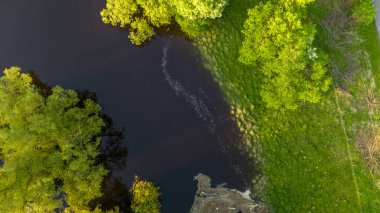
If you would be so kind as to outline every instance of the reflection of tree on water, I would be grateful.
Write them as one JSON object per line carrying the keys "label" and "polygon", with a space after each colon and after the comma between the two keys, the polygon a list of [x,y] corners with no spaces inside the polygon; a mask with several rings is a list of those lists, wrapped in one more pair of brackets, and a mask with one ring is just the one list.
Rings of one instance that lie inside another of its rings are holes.
{"label": "reflection of tree on water", "polygon": [[125,128],[115,128],[112,120],[107,114],[102,114],[101,116],[105,124],[105,126],[102,132],[103,141],[102,141],[100,149],[100,153],[101,153],[98,157],[98,161],[104,164],[109,171],[118,170],[124,168],[126,163],[126,157],[128,153],[127,148],[122,145],[123,140],[125,139],[124,132]]}
{"label": "reflection of tree on water", "polygon": [[102,210],[110,210],[117,206],[118,207],[119,207],[120,212],[131,212],[130,206],[131,204],[131,198],[127,186],[122,182],[120,178],[111,177],[111,175],[108,175],[104,180],[102,185],[103,191],[103,196],[95,200],[94,201],[91,205],[91,207],[95,207],[99,204],[101,206]]}
{"label": "reflection of tree on water", "polygon": [[[114,123],[111,117],[102,112],[100,116],[103,120],[104,124],[101,135],[102,141],[100,147],[100,154],[97,158],[97,162],[104,165],[109,172],[102,182],[103,196],[95,200],[90,204],[92,208],[94,208],[99,205],[103,210],[110,210],[117,206],[121,212],[130,212],[130,200],[129,191],[126,185],[122,182],[120,178],[115,178],[112,174],[116,171],[125,167],[128,151],[126,147],[121,144],[125,138],[124,133],[125,128],[120,128],[114,127]],[[77,91],[78,97],[81,101],[80,103],[87,99],[90,99],[97,102],[97,98],[96,93],[85,90]]]}
{"label": "reflection of tree on water", "polygon": [[47,97],[52,94],[52,87],[48,86],[47,84],[42,82],[39,77],[37,73],[34,71],[32,70],[27,72],[32,78],[32,84],[36,86],[39,90],[39,92],[42,96]]}
{"label": "reflection of tree on water", "polygon": [[[120,212],[130,212],[130,206],[131,200],[127,186],[122,182],[120,178],[115,178],[112,174],[116,171],[125,167],[126,163],[126,159],[128,152],[126,147],[121,144],[125,138],[124,133],[125,128],[120,128],[114,127],[114,123],[111,117],[107,115],[102,111],[100,115],[104,123],[104,126],[100,135],[99,135],[102,139],[99,149],[100,153],[97,159],[97,164],[103,164],[108,171],[108,175],[104,179],[102,183],[102,189],[103,195],[89,204],[92,209],[99,205],[104,210],[110,210],[115,207],[119,207]],[[33,71],[28,71],[33,80],[33,84],[39,89],[41,95],[48,97],[52,92],[52,88],[40,80],[37,73]],[[97,103],[97,98],[96,93],[85,90],[77,91],[79,101],[77,107],[83,107],[85,99],[90,99]],[[57,182],[57,187],[63,184],[58,181]],[[93,141],[97,139],[95,137]]]}
{"label": "reflection of tree on water", "polygon": [[[130,212],[130,206],[131,200],[127,186],[122,182],[120,178],[113,177],[114,172],[125,167],[126,165],[126,159],[128,152],[127,148],[121,144],[125,138],[124,132],[125,128],[119,128],[115,127],[112,118],[103,112],[102,112],[100,116],[102,118],[105,125],[100,136],[102,140],[100,147],[100,154],[97,158],[98,163],[104,165],[109,172],[107,176],[104,179],[102,184],[103,196],[95,200],[90,204],[92,208],[94,208],[99,205],[104,210],[110,210],[117,206],[121,212]],[[82,101],[88,99],[90,99],[97,102],[97,98],[96,93],[85,90],[77,91],[78,97]]]}
{"label": "reflection of tree on water", "polygon": [[[104,126],[102,132],[100,136],[102,140],[100,147],[100,154],[97,158],[98,163],[104,164],[106,168],[111,174],[114,170],[118,170],[124,168],[126,163],[126,157],[128,153],[127,148],[121,144],[125,138],[124,134],[125,128],[120,128],[114,127],[114,123],[112,118],[103,112],[101,112],[100,116],[104,122]],[[97,98],[96,93],[85,90],[80,90],[82,91],[77,91],[78,97],[80,100],[80,104],[82,104],[84,100],[89,99],[94,100],[92,101],[97,102]]]}

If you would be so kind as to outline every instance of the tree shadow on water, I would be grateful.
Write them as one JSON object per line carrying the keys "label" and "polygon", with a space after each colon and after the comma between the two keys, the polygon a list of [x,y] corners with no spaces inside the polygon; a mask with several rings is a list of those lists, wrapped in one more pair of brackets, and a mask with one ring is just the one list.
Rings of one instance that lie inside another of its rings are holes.
{"label": "tree shadow on water", "polygon": [[102,186],[103,186],[103,193],[102,197],[99,198],[94,200],[90,206],[93,208],[97,207],[95,206],[100,206],[103,211],[115,209],[113,208],[118,207],[120,212],[128,213],[131,212],[131,197],[128,188],[124,182],[119,178],[111,177],[110,176],[104,179]]}
{"label": "tree shadow on water", "polygon": [[[104,165],[108,172],[102,183],[102,189],[103,195],[91,202],[90,207],[94,208],[98,206],[104,211],[111,210],[115,207],[118,207],[120,212],[130,212],[130,206],[131,200],[128,188],[119,177],[114,177],[114,172],[126,168],[126,159],[128,152],[127,148],[123,145],[125,128],[115,127],[113,119],[102,111],[100,115],[104,123],[100,136],[102,139],[99,149],[100,149],[100,153],[97,158],[97,163]],[[96,93],[86,90],[77,91],[80,103],[87,99],[90,99],[97,103],[97,98]]]}
{"label": "tree shadow on water", "polygon": [[[102,111],[99,116],[101,117],[104,123],[104,127],[103,127],[100,135],[99,135],[102,139],[99,149],[100,149],[100,154],[97,158],[97,162],[104,165],[109,172],[109,173],[113,173],[114,171],[119,170],[125,168],[126,164],[126,159],[128,152],[127,147],[123,146],[123,142],[125,139],[124,131],[125,133],[125,128],[115,127],[113,119]],[[80,101],[78,105],[83,105],[83,101],[89,99],[97,103],[97,98],[96,93],[86,90],[80,90],[82,91],[77,91],[78,97]]]}

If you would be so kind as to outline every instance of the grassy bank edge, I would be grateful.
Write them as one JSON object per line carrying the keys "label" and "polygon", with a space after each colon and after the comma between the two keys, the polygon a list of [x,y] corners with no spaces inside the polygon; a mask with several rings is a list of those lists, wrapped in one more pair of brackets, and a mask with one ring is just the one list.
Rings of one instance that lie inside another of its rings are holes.
{"label": "grassy bank edge", "polygon": [[[329,93],[328,98],[318,105],[305,105],[299,110],[285,114],[266,109],[262,104],[258,92],[261,82],[261,77],[254,67],[250,67],[240,64],[237,60],[242,39],[241,28],[246,17],[246,9],[254,7],[255,1],[231,0],[222,18],[214,23],[210,31],[197,38],[195,42],[204,60],[205,65],[212,71],[216,81],[224,92],[231,107],[231,112],[236,117],[236,121],[244,136],[244,143],[249,150],[256,159],[263,172],[264,177],[254,182],[253,187],[258,188],[255,195],[271,204],[274,211],[287,212],[372,212],[379,209],[378,201],[379,197],[378,191],[374,185],[373,177],[370,176],[356,147],[351,130],[346,134],[344,129],[351,128],[352,122],[341,114],[343,110],[334,89]],[[368,38],[366,49],[370,53],[372,66],[379,68],[379,63],[376,59],[379,55],[379,50],[368,49],[375,41],[378,45],[378,39],[374,41],[373,26],[367,29],[372,32]],[[374,72],[378,83],[380,74],[377,68]]]}

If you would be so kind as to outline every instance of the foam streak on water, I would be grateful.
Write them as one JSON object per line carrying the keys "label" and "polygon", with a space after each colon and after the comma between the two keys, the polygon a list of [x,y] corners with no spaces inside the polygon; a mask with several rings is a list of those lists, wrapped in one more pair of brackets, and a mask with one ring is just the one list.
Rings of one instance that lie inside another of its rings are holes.
{"label": "foam streak on water", "polygon": [[[208,126],[210,131],[214,134],[215,132],[215,123],[212,115],[210,111],[203,100],[199,97],[193,94],[192,94],[183,87],[181,83],[171,77],[171,76],[167,69],[168,59],[168,54],[170,47],[171,42],[171,38],[169,38],[162,51],[163,56],[162,59],[162,71],[165,77],[165,79],[173,90],[174,90],[177,96],[184,99],[195,111],[200,119],[204,120],[204,121],[208,122]],[[200,89],[200,91],[204,92]]]}
{"label": "foam streak on water", "polygon": [[[230,145],[223,143],[221,139],[222,136],[217,132],[216,124],[213,116],[209,109],[206,105],[204,100],[201,98],[202,96],[207,100],[209,99],[208,95],[200,88],[198,88],[199,96],[193,94],[184,88],[180,82],[172,78],[170,74],[167,69],[168,61],[168,53],[170,49],[171,43],[171,36],[164,46],[162,50],[162,71],[165,77],[165,79],[173,90],[174,90],[178,98],[182,98],[194,109],[197,114],[199,118],[207,122],[208,124],[209,131],[218,138],[218,142],[219,151],[223,152],[229,159],[228,163],[231,163],[235,173],[243,179],[247,186],[247,182],[244,177],[245,177],[239,165],[229,151],[230,149]],[[216,120],[219,122],[224,122],[224,118],[220,117]]]}

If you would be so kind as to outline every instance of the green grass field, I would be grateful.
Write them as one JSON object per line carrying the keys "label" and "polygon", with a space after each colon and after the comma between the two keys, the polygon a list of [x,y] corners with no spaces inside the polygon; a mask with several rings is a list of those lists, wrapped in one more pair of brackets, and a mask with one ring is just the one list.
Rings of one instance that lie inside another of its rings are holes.
{"label": "green grass field", "polygon": [[[243,38],[241,31],[246,15],[246,9],[254,7],[255,1],[243,0],[231,0],[222,18],[216,21],[208,32],[196,39],[196,44],[204,60],[205,66],[211,70],[216,80],[223,91],[240,128],[244,135],[244,142],[257,161],[266,181],[264,193],[259,196],[271,205],[273,212],[380,212],[380,195],[375,183],[375,179],[366,167],[356,147],[356,127],[371,118],[367,108],[354,109],[353,103],[349,103],[332,88],[323,101],[318,105],[304,104],[299,110],[282,113],[265,108],[258,94],[262,77],[255,67],[248,67],[238,62],[239,50]],[[372,71],[378,86],[380,82],[378,38],[374,26],[358,28],[360,36],[364,38],[365,42],[355,46],[356,50],[360,50],[364,53],[368,52]],[[352,99],[361,99],[360,86],[356,82],[363,82],[359,74],[354,74],[346,89],[351,93]],[[317,40],[324,49],[343,65],[350,63],[338,52],[325,46],[326,38],[321,34]],[[315,12],[321,17],[326,13],[317,8]],[[338,87],[339,79],[335,78]]]}

